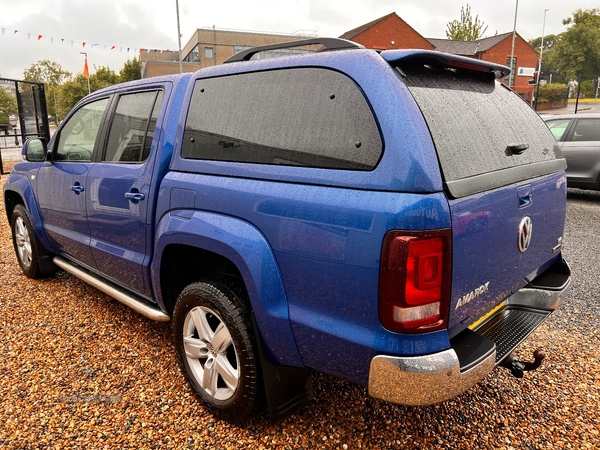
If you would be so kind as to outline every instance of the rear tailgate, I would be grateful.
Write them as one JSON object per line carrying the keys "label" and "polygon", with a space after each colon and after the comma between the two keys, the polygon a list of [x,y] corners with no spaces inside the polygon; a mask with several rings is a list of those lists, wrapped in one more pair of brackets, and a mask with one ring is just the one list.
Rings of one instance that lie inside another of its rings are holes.
{"label": "rear tailgate", "polygon": [[[549,267],[560,254],[560,245],[564,226],[566,185],[564,174],[553,174],[493,190],[488,192],[450,201],[453,224],[453,278],[449,323],[450,328],[460,322],[469,324],[530,282],[540,273]],[[530,239],[527,247],[527,233]]]}
{"label": "rear tailgate", "polygon": [[429,127],[436,149],[453,219],[453,261],[449,327],[462,323],[470,325],[528,283],[559,258],[566,208],[565,162],[552,135],[538,115],[519,96],[495,80],[489,66],[474,64],[454,64],[448,55],[440,59],[414,54],[409,57],[392,61],[420,107]]}

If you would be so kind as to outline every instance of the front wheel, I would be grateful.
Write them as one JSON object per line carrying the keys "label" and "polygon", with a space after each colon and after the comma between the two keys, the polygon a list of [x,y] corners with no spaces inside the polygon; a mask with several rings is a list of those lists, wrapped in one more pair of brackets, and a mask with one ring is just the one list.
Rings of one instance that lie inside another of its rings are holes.
{"label": "front wheel", "polygon": [[39,244],[28,213],[25,207],[21,205],[16,205],[12,214],[11,223],[12,237],[16,255],[20,266],[24,274],[28,277],[36,279],[41,278],[44,274],[41,269],[39,255]]}
{"label": "front wheel", "polygon": [[242,421],[259,410],[262,403],[263,393],[256,341],[251,319],[250,309],[245,298],[245,292],[239,283],[224,278],[194,283],[184,289],[177,300],[173,318],[173,328],[174,340],[180,365],[190,385],[208,409],[221,418],[235,422]]}

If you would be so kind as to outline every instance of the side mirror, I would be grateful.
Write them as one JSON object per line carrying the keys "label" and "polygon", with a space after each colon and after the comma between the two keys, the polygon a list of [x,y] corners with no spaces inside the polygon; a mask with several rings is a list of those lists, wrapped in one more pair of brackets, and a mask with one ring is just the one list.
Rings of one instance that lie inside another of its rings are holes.
{"label": "side mirror", "polygon": [[44,139],[38,138],[34,138],[26,140],[23,146],[22,153],[26,160],[32,162],[40,162],[46,160],[47,147]]}

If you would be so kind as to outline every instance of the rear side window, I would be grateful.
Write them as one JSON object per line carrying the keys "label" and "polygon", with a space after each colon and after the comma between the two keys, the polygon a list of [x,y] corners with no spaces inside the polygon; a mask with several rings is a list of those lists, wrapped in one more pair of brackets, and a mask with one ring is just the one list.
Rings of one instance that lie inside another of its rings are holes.
{"label": "rear side window", "polygon": [[417,102],[428,125],[437,153],[446,186],[452,196],[458,197],[495,188],[564,169],[565,164],[555,139],[539,116],[520,97],[498,82],[488,73],[413,64],[401,67],[403,79]]}
{"label": "rear side window", "polygon": [[119,97],[110,129],[107,148],[103,161],[110,162],[121,162],[138,163],[146,160],[149,154],[157,118],[163,95],[162,91],[148,91],[123,95]]}
{"label": "rear side window", "polygon": [[337,72],[318,68],[298,68],[266,72],[239,74],[225,77],[196,80],[186,124],[182,152],[182,158],[341,169],[370,170],[377,165],[383,150],[379,131],[371,110],[362,93],[351,79]]}

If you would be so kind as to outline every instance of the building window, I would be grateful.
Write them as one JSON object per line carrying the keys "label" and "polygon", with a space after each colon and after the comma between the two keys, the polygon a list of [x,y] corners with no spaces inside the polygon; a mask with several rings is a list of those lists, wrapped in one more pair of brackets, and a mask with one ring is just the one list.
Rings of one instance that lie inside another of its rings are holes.
{"label": "building window", "polygon": [[252,48],[252,46],[234,45],[234,54],[236,54],[248,49]]}
{"label": "building window", "polygon": [[205,47],[204,50],[204,58],[207,59],[213,59],[214,57],[214,51],[213,47]]}
{"label": "building window", "polygon": [[199,62],[199,49],[197,44],[188,54],[183,60],[185,62]]}
{"label": "building window", "polygon": [[[313,53],[315,51],[305,48],[285,48],[267,51],[263,51],[253,55],[251,59],[255,60],[273,58],[292,55],[299,54]],[[248,49],[255,48],[251,46],[235,45],[234,48],[234,55]]]}

